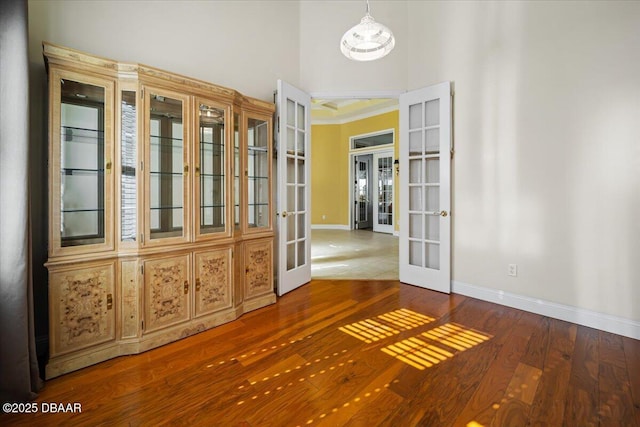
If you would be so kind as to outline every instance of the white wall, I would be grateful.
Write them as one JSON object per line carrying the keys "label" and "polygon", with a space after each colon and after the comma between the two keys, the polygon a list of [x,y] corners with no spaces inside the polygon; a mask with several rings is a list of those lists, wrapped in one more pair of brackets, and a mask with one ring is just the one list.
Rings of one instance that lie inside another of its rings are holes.
{"label": "white wall", "polygon": [[271,101],[278,77],[297,85],[299,80],[299,9],[297,1],[157,1],[135,0],[121,1],[29,0],[29,15],[30,56],[32,64],[39,66],[43,63],[41,43],[46,41],[119,61],[141,63],[232,88],[246,95]]}
{"label": "white wall", "polygon": [[[449,79],[455,83],[455,122],[453,279],[463,283],[523,295],[640,321],[640,49],[640,2],[410,2],[408,10],[409,39],[409,90]],[[507,277],[507,264],[518,263],[518,278]]]}

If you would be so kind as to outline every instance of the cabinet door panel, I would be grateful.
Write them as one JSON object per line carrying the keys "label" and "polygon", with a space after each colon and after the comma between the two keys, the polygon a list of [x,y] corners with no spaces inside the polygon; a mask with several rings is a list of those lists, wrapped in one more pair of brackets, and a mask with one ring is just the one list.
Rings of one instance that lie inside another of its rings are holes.
{"label": "cabinet door panel", "polygon": [[230,222],[231,212],[228,200],[232,190],[230,184],[231,163],[229,159],[229,138],[230,134],[228,126],[229,107],[212,101],[197,99],[198,119],[198,125],[195,137],[194,162],[195,166],[194,195],[195,230],[196,240],[208,240],[231,235],[231,226]]}
{"label": "cabinet door panel", "polygon": [[150,259],[144,261],[145,327],[145,333],[183,322],[190,318],[190,300],[189,296],[190,258],[188,254],[173,257]]}
{"label": "cabinet door panel", "polygon": [[114,295],[115,261],[101,264],[92,264],[85,267],[71,269],[51,270],[49,278],[51,320],[51,356],[113,340],[115,336],[115,311],[113,307]]}
{"label": "cabinet door panel", "polygon": [[145,225],[145,246],[158,245],[186,242],[190,240],[190,181],[189,176],[190,136],[190,97],[185,95],[157,88],[145,87],[145,133],[144,137],[145,149],[145,211],[144,215]]}
{"label": "cabinet door panel", "polygon": [[245,227],[244,233],[256,233],[272,230],[272,223],[270,211],[272,198],[271,191],[271,118],[266,116],[256,117],[245,115],[246,149],[244,162],[245,174],[245,211],[243,215]]}
{"label": "cabinet door panel", "polygon": [[50,210],[52,214],[52,226],[50,232],[50,255],[59,255],[109,250],[113,249],[112,199],[113,179],[111,172],[113,149],[113,109],[114,87],[113,81],[55,69],[51,74],[50,141]]}
{"label": "cabinet door panel", "polygon": [[272,243],[272,239],[262,239],[258,240],[245,242],[245,252],[244,256],[245,268],[245,298],[249,298],[271,292],[273,291],[273,284],[272,263],[273,265]]}
{"label": "cabinet door panel", "polygon": [[232,303],[232,278],[233,266],[230,247],[225,249],[196,253],[195,258],[196,279],[195,315],[198,316],[210,313],[225,308],[231,307]]}

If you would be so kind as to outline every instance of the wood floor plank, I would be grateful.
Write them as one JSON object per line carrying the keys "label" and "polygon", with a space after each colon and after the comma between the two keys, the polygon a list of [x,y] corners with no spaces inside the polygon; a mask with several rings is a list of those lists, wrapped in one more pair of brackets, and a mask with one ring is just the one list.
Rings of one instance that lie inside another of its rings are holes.
{"label": "wood floor plank", "polygon": [[577,334],[569,381],[564,418],[564,423],[568,425],[583,425],[587,427],[596,426],[600,423],[599,408],[598,369],[599,365],[598,342],[598,331],[587,327],[579,326]]}
{"label": "wood floor plank", "polygon": [[[638,427],[636,420],[634,420],[635,410],[630,392],[630,386],[622,337],[603,331],[599,331],[599,371],[598,375],[599,395],[599,412],[601,425],[620,425],[625,420],[628,427]],[[629,420],[632,420],[632,424],[628,424]]]}
{"label": "wood floor plank", "polygon": [[622,337],[625,359],[630,385],[630,395],[633,402],[634,410],[634,417],[637,426],[640,426],[640,341],[625,337]]}
{"label": "wood floor plank", "polygon": [[482,425],[489,425],[494,417],[497,409],[503,401],[511,378],[521,360],[530,360],[524,358],[530,348],[531,336],[538,330],[547,331],[548,322],[539,316],[535,316],[524,312],[523,315],[505,337],[510,345],[503,345],[486,373],[483,377],[476,391],[460,414],[456,418],[454,426],[466,426],[472,422]]}
{"label": "wood floor plank", "polygon": [[547,345],[543,367],[543,373],[541,377],[539,387],[533,402],[530,417],[532,426],[544,427],[549,426],[563,426],[565,403],[572,363],[572,355],[574,351],[577,329],[576,325],[550,318]]}
{"label": "wood floor plank", "polygon": [[[321,280],[302,287],[278,299],[276,304],[245,314],[240,319],[171,344],[134,356],[120,357],[48,381],[35,402],[81,403],[82,413],[0,414],[0,425],[75,426],[118,425],[145,426],[315,426],[319,425],[374,426],[569,426],[612,425],[640,427],[640,345],[638,341],[455,294],[448,295],[390,281]],[[386,326],[396,331],[366,342],[339,329],[347,325],[360,325],[374,331]]]}

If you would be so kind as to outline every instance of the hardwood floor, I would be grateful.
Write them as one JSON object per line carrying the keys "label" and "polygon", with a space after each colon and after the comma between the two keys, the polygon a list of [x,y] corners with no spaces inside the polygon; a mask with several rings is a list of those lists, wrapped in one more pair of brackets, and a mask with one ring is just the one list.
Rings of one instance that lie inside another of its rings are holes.
{"label": "hardwood floor", "polygon": [[172,344],[135,356],[121,357],[48,381],[36,403],[81,403],[82,413],[46,413],[0,416],[1,425],[91,425],[352,426],[640,426],[640,341],[457,295],[447,295],[389,281],[317,280],[279,299],[275,305],[246,314],[238,320]]}

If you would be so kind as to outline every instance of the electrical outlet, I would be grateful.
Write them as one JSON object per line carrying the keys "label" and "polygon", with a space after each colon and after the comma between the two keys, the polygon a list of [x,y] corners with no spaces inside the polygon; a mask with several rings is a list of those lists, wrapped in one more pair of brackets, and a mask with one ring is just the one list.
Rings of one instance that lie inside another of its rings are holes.
{"label": "electrical outlet", "polygon": [[509,264],[508,267],[508,275],[511,276],[516,277],[517,275],[517,264]]}

